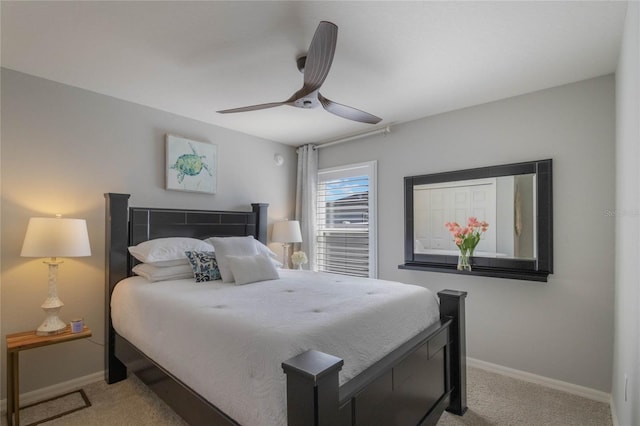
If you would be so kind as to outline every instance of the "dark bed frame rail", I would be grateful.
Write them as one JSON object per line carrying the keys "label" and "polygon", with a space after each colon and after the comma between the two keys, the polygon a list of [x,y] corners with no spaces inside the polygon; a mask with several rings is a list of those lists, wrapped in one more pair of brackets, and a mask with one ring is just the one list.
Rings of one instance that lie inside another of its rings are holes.
{"label": "dark bed frame rail", "polygon": [[[341,359],[322,352],[311,350],[283,362],[282,367],[287,376],[287,413],[289,426],[380,425],[435,425],[444,410],[460,415],[466,411],[465,292],[445,290],[439,292],[441,320],[416,336],[342,386],[338,386],[338,374],[343,364]],[[111,324],[110,305],[111,293],[118,282],[130,275],[134,260],[128,253],[127,247],[152,238],[179,236],[202,238],[213,236],[241,236],[252,235],[265,244],[267,239],[267,204],[252,204],[252,212],[211,211],[145,208],[128,208],[129,195],[108,193],[106,197],[106,221],[105,350],[105,381],[112,383],[125,379],[128,371],[134,373],[191,425],[226,426],[239,424],[164,369],[115,332]]]}

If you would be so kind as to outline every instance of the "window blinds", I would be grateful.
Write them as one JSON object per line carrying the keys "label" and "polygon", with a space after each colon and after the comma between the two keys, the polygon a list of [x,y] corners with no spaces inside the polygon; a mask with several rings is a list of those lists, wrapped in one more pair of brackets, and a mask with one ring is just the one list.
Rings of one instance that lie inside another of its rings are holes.
{"label": "window blinds", "polygon": [[375,276],[375,272],[371,267],[371,204],[372,176],[371,166],[368,162],[365,166],[336,169],[325,171],[320,171],[318,180],[317,203],[317,232],[316,236],[317,266],[319,271],[366,277]]}

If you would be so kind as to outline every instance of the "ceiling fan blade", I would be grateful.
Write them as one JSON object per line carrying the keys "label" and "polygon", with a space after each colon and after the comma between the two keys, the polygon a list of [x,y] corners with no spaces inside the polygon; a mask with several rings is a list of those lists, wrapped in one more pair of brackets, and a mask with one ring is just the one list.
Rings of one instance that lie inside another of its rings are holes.
{"label": "ceiling fan blade", "polygon": [[355,108],[340,104],[327,99],[318,92],[318,98],[325,110],[346,119],[371,124],[376,124],[382,120],[381,118]]}
{"label": "ceiling fan blade", "polygon": [[237,108],[222,110],[216,112],[219,113],[224,114],[228,113],[232,113],[252,111],[266,109],[280,106],[285,104],[287,102],[274,102],[272,103],[268,103],[249,106]]}
{"label": "ceiling fan blade", "polygon": [[296,100],[304,97],[319,89],[325,80],[331,67],[335,52],[336,47],[338,27],[333,23],[326,21],[321,21],[318,26],[315,33],[306,56],[304,71],[304,86],[289,99]]}

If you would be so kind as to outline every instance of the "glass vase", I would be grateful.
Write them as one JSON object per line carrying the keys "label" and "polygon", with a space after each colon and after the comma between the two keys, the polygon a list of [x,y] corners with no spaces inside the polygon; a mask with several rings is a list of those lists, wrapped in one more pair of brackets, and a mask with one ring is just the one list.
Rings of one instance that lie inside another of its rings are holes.
{"label": "glass vase", "polygon": [[470,254],[468,251],[464,250],[460,250],[460,254],[459,254],[457,266],[457,270],[466,271],[471,271]]}

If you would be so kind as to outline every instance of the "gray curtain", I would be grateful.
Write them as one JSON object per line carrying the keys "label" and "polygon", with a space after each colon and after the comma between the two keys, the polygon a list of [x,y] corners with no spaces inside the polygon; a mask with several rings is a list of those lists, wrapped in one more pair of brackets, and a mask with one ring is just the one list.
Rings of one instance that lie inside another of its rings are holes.
{"label": "gray curtain", "polygon": [[306,253],[309,261],[303,268],[316,271],[316,245],[315,241],[316,229],[316,203],[318,160],[318,151],[314,145],[310,144],[297,148],[298,157],[296,201],[295,217],[300,223],[302,238],[302,242],[297,250],[301,250]]}

